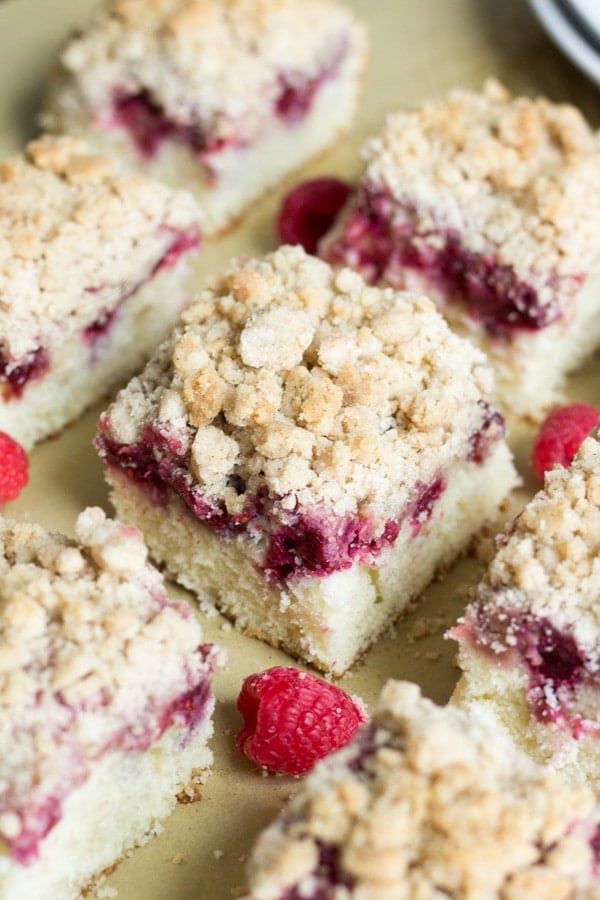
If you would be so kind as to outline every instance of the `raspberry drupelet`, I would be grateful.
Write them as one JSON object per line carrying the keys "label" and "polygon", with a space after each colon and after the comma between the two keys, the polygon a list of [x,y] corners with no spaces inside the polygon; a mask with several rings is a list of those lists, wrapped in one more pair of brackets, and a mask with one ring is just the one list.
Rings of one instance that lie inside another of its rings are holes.
{"label": "raspberry drupelet", "polygon": [[236,706],[245,721],[236,738],[239,749],[247,758],[270,772],[293,775],[304,775],[321,759],[348,743],[367,719],[365,708],[358,698],[352,697],[339,687],[309,673],[292,667],[276,667],[245,678]]}

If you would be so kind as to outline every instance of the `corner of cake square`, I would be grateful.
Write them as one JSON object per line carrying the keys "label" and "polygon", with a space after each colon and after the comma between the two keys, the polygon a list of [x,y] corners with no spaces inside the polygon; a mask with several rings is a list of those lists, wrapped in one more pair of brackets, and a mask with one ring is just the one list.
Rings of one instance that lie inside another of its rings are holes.
{"label": "corner of cake square", "polygon": [[74,541],[31,524],[0,518],[0,877],[1,900],[73,900],[135,846],[149,840],[176,805],[177,796],[196,797],[213,761],[207,742],[212,732],[212,675],[223,663],[222,650],[202,642],[201,627],[189,605],[168,600],[161,574],[147,562],[147,550],[139,530],[107,518],[100,508],[88,508],[78,516]]}
{"label": "corner of cake square", "polygon": [[517,481],[500,414],[487,402],[493,379],[482,353],[451,332],[429,298],[369,286],[350,269],[338,271],[297,247],[284,246],[264,258],[239,260],[211,283],[186,310],[180,325],[101,417],[96,444],[106,463],[112,499],[120,517],[141,527],[154,557],[185,587],[213,603],[244,630],[326,671],[341,675],[423,591],[436,573],[447,567],[491,518]]}
{"label": "corner of cake square", "polygon": [[97,148],[174,186],[185,186],[194,191],[205,213],[205,235],[214,236],[236,222],[252,202],[309,159],[326,150],[349,125],[355,109],[367,52],[366,31],[349,10],[335,0],[260,0],[187,0],[148,2],[144,0],[106,0],[89,25],[67,42],[56,65],[42,119],[47,130],[85,135]]}
{"label": "corner of cake square", "polygon": [[600,345],[600,138],[575,107],[541,98],[515,97],[493,79],[479,92],[457,89],[412,109],[389,116],[381,132],[363,147],[365,166],[357,190],[320,248],[327,261],[356,268],[368,281],[427,292],[433,298],[453,328],[471,339],[486,352],[495,370],[500,405],[522,417],[539,420],[552,405],[563,400],[564,382]]}
{"label": "corner of cake square", "polygon": [[384,688],[369,724],[364,726],[351,744],[319,764],[277,819],[260,834],[249,860],[247,900],[417,900],[483,898],[509,900],[553,900],[571,898],[590,900],[599,896],[598,854],[600,807],[588,786],[574,786],[530,760],[501,733],[488,724],[453,707],[439,707],[421,696],[417,685],[391,681]]}
{"label": "corner of cake square", "polygon": [[186,258],[200,247],[201,213],[190,194],[175,191],[138,174],[120,174],[112,162],[91,152],[80,138],[45,136],[29,144],[25,152],[0,165],[0,428],[27,447],[58,431],[141,367],[177,321],[187,298],[184,282],[188,269]]}
{"label": "corner of cake square", "polygon": [[598,433],[586,439],[570,468],[556,467],[546,475],[544,489],[537,493],[498,542],[497,551],[466,612],[450,634],[458,643],[458,663],[462,672],[453,700],[469,710],[476,709],[498,722],[530,755],[565,771],[573,781],[588,781],[600,792],[600,446]]}

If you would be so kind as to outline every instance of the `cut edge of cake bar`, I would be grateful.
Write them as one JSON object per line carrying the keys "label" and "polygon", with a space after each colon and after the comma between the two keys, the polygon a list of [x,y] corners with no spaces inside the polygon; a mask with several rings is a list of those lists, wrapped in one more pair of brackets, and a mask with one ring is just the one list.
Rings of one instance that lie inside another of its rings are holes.
{"label": "cut edge of cake bar", "polygon": [[[365,28],[343,4],[326,0],[315,0],[299,5],[289,0],[272,0],[258,8],[254,2],[198,4],[184,0],[176,11],[168,3],[156,4],[150,13],[145,9],[143,28],[134,3],[107,3],[103,12],[63,50],[49,89],[42,121],[47,129],[85,135],[101,152],[117,156],[127,167],[140,168],[171,185],[191,189],[205,212],[204,235],[214,239],[237,222],[250,206],[283,178],[329,148],[348,127],[355,112],[368,51]],[[141,143],[135,133],[141,119]]]}
{"label": "cut edge of cake bar", "polygon": [[429,294],[458,332],[470,338],[486,352],[497,373],[497,393],[501,407],[537,421],[554,404],[563,399],[565,376],[578,369],[600,344],[600,255],[595,236],[600,225],[600,138],[574,106],[513,95],[491,78],[480,92],[456,89],[411,109],[390,115],[380,133],[363,146],[364,169],[358,190],[321,246],[321,255],[328,261],[357,268],[367,279]]}
{"label": "cut edge of cake bar", "polygon": [[202,214],[188,192],[177,192],[141,175],[120,173],[109,159],[93,154],[81,139],[46,135],[30,143],[24,153],[6,160],[0,167],[0,201],[4,215],[0,249],[0,428],[28,447],[54,433],[136,371],[175,324],[186,300],[184,281],[189,269],[184,257],[199,246]]}
{"label": "cut edge of cake bar", "polygon": [[587,781],[600,791],[600,745],[597,740],[600,720],[600,694],[598,686],[600,619],[598,609],[600,576],[600,436],[598,432],[584,441],[570,468],[556,467],[546,474],[545,484],[497,542],[497,552],[465,613],[449,634],[458,642],[458,664],[462,673],[453,696],[455,704],[495,719],[523,749],[539,760],[564,770],[572,781]]}
{"label": "cut edge of cake bar", "polygon": [[248,864],[249,891],[244,900],[335,897],[339,900],[367,897],[377,900],[441,896],[454,898],[501,897],[505,900],[554,900],[558,897],[598,898],[600,891],[595,860],[599,818],[598,804],[590,788],[572,786],[527,758],[501,732],[453,707],[439,707],[421,696],[417,685],[390,681],[384,688],[369,724],[364,726],[352,744],[317,765],[296,796],[258,838]]}
{"label": "cut edge of cake bar", "polygon": [[223,650],[203,643],[200,624],[187,604],[168,601],[161,574],[147,562],[147,550],[139,530],[108,519],[100,508],[88,508],[76,519],[76,541],[34,525],[0,518],[0,583],[3,600],[0,612],[0,704],[5,724],[0,735],[0,896],[9,900],[45,900],[49,897],[75,897],[134,847],[153,837],[175,806],[178,795],[195,798],[211,767],[212,754],[206,743],[212,733],[211,677],[224,663]]}
{"label": "cut edge of cake bar", "polygon": [[323,669],[340,675],[421,594],[435,574],[451,564],[489,520],[497,518],[500,506],[518,480],[503,434],[502,419],[484,399],[493,379],[482,355],[450,331],[428,298],[369,287],[350,269],[338,273],[297,247],[284,247],[262,259],[234,262],[229,271],[213,280],[184,314],[182,325],[101,417],[97,441],[119,516],[143,529],[152,553],[179,582],[235,620],[241,629],[281,647]]}

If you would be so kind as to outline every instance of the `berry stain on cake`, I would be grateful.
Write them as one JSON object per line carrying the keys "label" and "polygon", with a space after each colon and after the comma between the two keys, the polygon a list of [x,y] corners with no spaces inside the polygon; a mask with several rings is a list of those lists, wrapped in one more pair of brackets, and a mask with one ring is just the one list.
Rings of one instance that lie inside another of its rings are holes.
{"label": "berry stain on cake", "polygon": [[47,352],[40,347],[28,353],[26,357],[18,361],[9,361],[0,349],[0,379],[2,399],[6,401],[20,398],[29,382],[38,378],[42,378],[50,368],[50,362]]}
{"label": "berry stain on cake", "polygon": [[[102,453],[107,462],[122,468],[157,505],[165,505],[174,490],[198,519],[225,536],[246,533],[250,540],[254,538],[265,542],[264,560],[256,566],[267,579],[283,586],[290,580],[307,576],[322,577],[350,568],[354,563],[373,564],[384,550],[393,545],[406,518],[415,538],[433,515],[436,504],[445,489],[444,478],[436,477],[430,485],[416,485],[413,498],[409,499],[404,513],[387,520],[379,532],[375,518],[348,514],[337,516],[316,504],[309,514],[291,511],[285,497],[271,496],[262,489],[250,497],[245,490],[245,506],[234,514],[228,513],[225,502],[220,502],[188,478],[189,455],[182,452],[182,442],[175,440],[165,442],[150,426],[145,432],[144,443],[122,446],[103,436],[98,440]],[[111,424],[103,417],[100,422],[100,435],[109,434]]]}
{"label": "berry stain on cake", "polygon": [[[419,230],[415,209],[398,207],[391,218],[387,200],[378,195],[371,197],[362,190],[357,209],[346,222],[344,239],[325,254],[329,261],[353,266],[371,283],[386,283],[401,289],[407,285],[407,269],[424,275],[450,305],[460,303],[474,320],[494,339],[503,340],[518,331],[538,331],[558,320],[564,313],[560,308],[540,303],[538,292],[532,285],[519,278],[512,266],[500,263],[494,256],[476,253],[463,245],[457,230]],[[584,281],[582,273],[568,279],[568,292],[574,294]],[[540,293],[558,289],[558,278],[552,274],[547,284],[540,287]]]}
{"label": "berry stain on cake", "polygon": [[[96,127],[123,129],[127,132],[141,159],[148,161],[158,156],[165,142],[174,139],[186,146],[204,165],[210,167],[212,157],[230,148],[238,147],[242,149],[248,141],[243,136],[243,132],[237,137],[233,120],[227,129],[224,122],[219,120],[210,128],[210,117],[197,112],[198,119],[205,122],[204,128],[195,124],[185,124],[170,117],[161,104],[155,101],[147,89],[132,94],[117,89],[114,96],[113,115],[105,121],[100,117]],[[345,55],[345,50],[336,55],[332,62],[317,75],[309,79],[297,73],[281,74],[277,77],[278,93],[273,101],[273,113],[283,122],[290,127],[301,123],[311,110],[317,92],[326,80],[335,76]]]}
{"label": "berry stain on cake", "polygon": [[[539,760],[565,769],[573,780],[587,779],[598,789],[600,721],[598,701],[600,662],[599,648],[598,563],[600,556],[600,445],[597,432],[585,438],[569,466],[557,465],[546,471],[544,485],[496,541],[496,552],[460,622],[449,633],[459,644],[458,662],[462,672],[453,700],[468,709],[486,709],[489,716],[497,719],[519,744]],[[567,406],[552,414],[565,412],[557,418],[558,433],[542,430],[560,457],[575,437],[580,439],[581,411]],[[595,409],[586,408],[585,413],[597,416]]]}

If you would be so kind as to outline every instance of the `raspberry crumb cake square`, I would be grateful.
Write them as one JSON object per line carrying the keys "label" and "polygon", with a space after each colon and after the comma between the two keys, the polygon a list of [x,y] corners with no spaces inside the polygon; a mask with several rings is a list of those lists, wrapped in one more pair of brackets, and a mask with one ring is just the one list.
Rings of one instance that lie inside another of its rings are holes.
{"label": "raspberry crumb cake square", "polygon": [[428,298],[369,286],[349,268],[338,272],[298,247],[284,247],[264,258],[233,263],[185,312],[180,326],[101,418],[96,445],[106,460],[113,501],[122,519],[137,524],[145,534],[152,554],[185,586],[215,603],[244,630],[334,673],[342,673],[427,585],[436,571],[454,559],[497,508],[517,480],[499,416],[486,401],[493,379],[481,353],[451,332]]}
{"label": "raspberry crumb cake square", "polygon": [[556,467],[546,475],[545,487],[531,500],[498,544],[497,552],[464,617],[451,633],[459,645],[459,664],[463,672],[453,699],[464,707],[484,710],[512,734],[518,744],[539,759],[565,769],[573,779],[587,779],[600,789],[600,447],[597,436],[586,439],[570,468]]}
{"label": "raspberry crumb cake square", "polygon": [[500,401],[518,414],[536,419],[560,398],[563,379],[600,345],[600,139],[573,106],[556,104],[542,98],[513,97],[498,83],[490,80],[481,93],[455,90],[414,110],[390,115],[381,133],[364,147],[365,168],[358,190],[320,250],[326,260],[358,269],[368,280],[423,291],[433,297],[453,328],[470,337],[487,353],[495,369]]}
{"label": "raspberry crumb cake square", "polygon": [[592,791],[586,786],[570,786],[556,773],[548,772],[517,750],[501,732],[453,707],[440,708],[420,696],[416,685],[388,681],[371,721],[349,746],[320,763],[288,807],[259,838],[250,859],[248,900],[432,900],[439,898],[462,900],[589,900],[600,897],[600,883],[597,855],[600,811]]}
{"label": "raspberry crumb cake square", "polygon": [[99,508],[88,508],[77,519],[75,542],[37,526],[0,519],[0,897],[4,900],[67,900],[81,896],[79,891],[132,847],[150,838],[175,805],[178,794],[192,800],[213,759],[206,742],[212,732],[210,681],[221,660],[216,647],[202,644],[201,628],[188,605],[168,601],[161,574],[146,562],[147,551],[138,529],[108,520]]}
{"label": "raspberry crumb cake square", "polygon": [[109,160],[90,154],[79,139],[44,137],[28,145],[27,153],[0,164],[0,427],[27,447],[60,429],[119,382],[140,368],[159,341],[165,338],[179,317],[185,298],[182,279],[186,271],[182,258],[199,246],[200,213],[192,197],[136,175],[118,175]]}
{"label": "raspberry crumb cake square", "polygon": [[349,123],[356,104],[359,78],[365,63],[366,41],[364,29],[337,0],[149,0],[107,0],[88,28],[74,37],[63,50],[49,96],[44,121],[49,130],[84,134],[95,146],[175,186],[191,187],[206,213],[206,234],[218,233],[234,221],[250,203],[289,172],[328,147]]}

